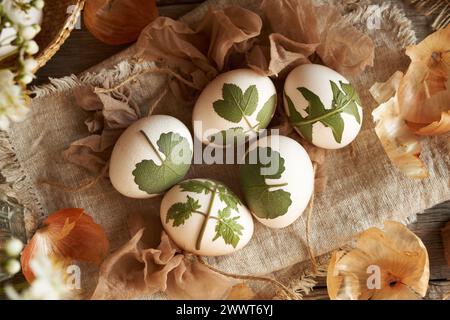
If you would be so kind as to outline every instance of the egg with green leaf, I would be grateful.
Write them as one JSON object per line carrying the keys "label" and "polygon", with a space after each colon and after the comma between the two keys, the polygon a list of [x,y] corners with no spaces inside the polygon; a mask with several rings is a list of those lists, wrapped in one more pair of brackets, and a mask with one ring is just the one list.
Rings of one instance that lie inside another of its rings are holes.
{"label": "egg with green leaf", "polygon": [[301,216],[307,206],[313,192],[314,176],[312,163],[305,149],[296,141],[286,136],[272,135],[258,140],[251,144],[245,156],[245,161],[240,167],[240,183],[247,205],[255,217],[262,223],[269,227],[276,228],[283,228],[288,226]]}
{"label": "egg with green leaf", "polygon": [[183,179],[190,167],[193,155],[193,140],[188,128],[180,121],[173,117],[165,115],[155,115],[138,120],[124,131],[115,144],[110,161],[109,175],[111,182],[115,189],[125,196],[133,198],[151,198],[167,190]]}
{"label": "egg with green leaf", "polygon": [[284,105],[291,124],[300,135],[316,146],[327,149],[337,149],[345,147],[355,139],[361,129],[363,113],[360,100],[354,87],[339,73],[325,66],[314,64],[306,64],[293,69],[286,79],[284,89]]}
{"label": "egg with green leaf", "polygon": [[206,256],[218,256],[228,254],[240,249],[248,243],[253,234],[253,220],[249,211],[235,194],[226,186],[218,181],[205,179],[192,179],[183,181],[175,186],[165,194],[160,207],[160,217],[165,230],[173,241],[182,249],[195,254]]}
{"label": "egg with green leaf", "polygon": [[193,120],[194,134],[197,139],[207,145],[211,143],[215,146],[228,146],[232,143],[236,144],[244,142],[246,139],[255,137],[258,131],[268,126],[274,114],[276,107],[276,89],[271,79],[250,69],[237,69],[221,74],[208,84],[197,100],[193,112]]}

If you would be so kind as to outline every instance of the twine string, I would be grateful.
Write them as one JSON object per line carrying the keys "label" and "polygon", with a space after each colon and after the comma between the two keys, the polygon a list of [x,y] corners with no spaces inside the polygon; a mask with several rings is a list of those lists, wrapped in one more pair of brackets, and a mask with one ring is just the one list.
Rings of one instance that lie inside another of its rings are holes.
{"label": "twine string", "polygon": [[38,181],[38,185],[46,185],[60,190],[64,192],[71,193],[75,193],[87,190],[99,182],[99,181],[106,173],[109,167],[109,162],[107,162],[102,169],[98,175],[89,179],[85,182],[75,187],[71,187],[59,182],[43,178]]}
{"label": "twine string", "polygon": [[197,260],[202,264],[211,270],[222,275],[230,278],[242,280],[259,281],[267,282],[272,284],[284,292],[290,299],[294,300],[298,300],[301,298],[293,292],[286,286],[280,282],[274,279],[266,277],[259,276],[243,275],[236,274],[225,272],[210,265],[200,256],[196,256]]}
{"label": "twine string", "polygon": [[[313,190],[308,206],[307,210],[306,223],[306,242],[307,250],[309,255],[313,270],[313,273],[316,274],[318,273],[318,269],[319,267],[314,253],[311,246],[310,236],[311,234],[311,221],[314,204],[315,195],[315,191]],[[317,170],[317,164],[315,161],[313,164],[313,174],[314,178]]]}
{"label": "twine string", "polygon": [[95,93],[110,93],[115,91],[135,80],[139,77],[145,74],[155,73],[156,74],[164,74],[173,77],[179,81],[187,86],[192,88],[196,90],[201,90],[201,88],[194,83],[186,79],[179,74],[168,68],[150,67],[128,77],[111,88],[107,88],[95,87],[94,90]]}

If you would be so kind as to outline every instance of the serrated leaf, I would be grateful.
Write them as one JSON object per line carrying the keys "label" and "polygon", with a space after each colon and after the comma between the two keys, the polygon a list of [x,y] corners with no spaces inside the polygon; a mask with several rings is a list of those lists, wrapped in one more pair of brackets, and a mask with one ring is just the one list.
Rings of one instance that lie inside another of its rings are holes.
{"label": "serrated leaf", "polygon": [[248,86],[244,94],[240,87],[234,84],[224,83],[222,90],[222,94],[223,100],[218,100],[213,103],[213,107],[216,113],[223,118],[234,123],[239,123],[244,118],[253,114],[256,109],[258,102],[258,92],[255,85]]}
{"label": "serrated leaf", "polygon": [[276,93],[269,98],[263,106],[263,107],[258,113],[256,118],[258,122],[258,129],[262,129],[266,128],[269,124],[271,120],[276,107]]}
{"label": "serrated leaf", "polygon": [[[298,111],[297,111],[293,102],[289,96],[285,95],[288,105],[288,115],[291,123],[297,123],[302,120],[303,120],[303,118]],[[303,137],[309,141],[312,142],[313,137],[312,136],[312,132],[313,126],[304,125],[302,126],[296,126],[296,127],[300,132]]]}
{"label": "serrated leaf", "polygon": [[214,187],[215,187],[212,182],[205,180],[204,181],[198,180],[187,180],[185,181],[184,181],[179,184],[183,192],[184,191],[198,193],[203,193],[207,194],[213,191]]}
{"label": "serrated leaf", "polygon": [[335,140],[339,143],[341,142],[345,124],[340,113],[347,113],[353,115],[358,123],[361,123],[358,107],[360,105],[360,101],[355,89],[350,84],[346,84],[341,81],[339,82],[341,86],[342,91],[335,82],[330,81],[331,89],[333,93],[333,101],[330,109],[326,109],[318,96],[308,89],[304,87],[296,88],[309,103],[305,111],[309,116],[304,117],[296,110],[295,106],[289,96],[285,95],[288,103],[289,118],[293,124],[308,141],[312,142],[312,135],[313,125],[318,122],[331,129]]}
{"label": "serrated leaf", "polygon": [[[284,164],[284,160],[278,152],[273,150],[269,147],[263,148],[258,147],[250,152],[258,152],[257,155],[263,154],[267,154],[271,161],[264,165],[259,158],[256,164],[250,163],[250,153],[247,154],[245,164],[240,167],[241,184],[247,203],[254,214],[259,217],[265,219],[274,219],[285,214],[288,210],[292,202],[290,193],[281,189],[273,190],[275,188],[280,188],[288,184],[267,184],[265,179],[277,179],[281,178],[282,174],[285,170]],[[267,168],[274,164],[279,164],[274,173],[264,175],[263,168]],[[251,157],[253,159],[256,157]]]}
{"label": "serrated leaf", "polygon": [[240,202],[239,198],[226,187],[224,185],[218,184],[217,187],[217,191],[219,195],[219,199],[227,205],[227,209],[228,208],[238,211],[238,204],[240,204]]}
{"label": "serrated leaf", "polygon": [[218,212],[218,219],[216,223],[215,230],[216,233],[212,241],[218,240],[221,236],[226,244],[231,244],[235,249],[238,244],[243,230],[245,228],[236,221],[240,218],[237,216],[230,218],[231,214],[229,206]]}
{"label": "serrated leaf", "polygon": [[140,190],[147,192],[149,194],[156,194],[164,191],[171,186],[175,184],[183,178],[189,169],[192,156],[192,152],[187,139],[176,133],[171,132],[161,134],[157,142],[158,148],[157,150],[150,140],[143,131],[141,131],[145,136],[153,151],[157,153],[161,161],[160,165],[156,164],[153,160],[144,160],[137,164],[135,169],[132,173],[135,177],[134,181],[138,185]]}
{"label": "serrated leaf", "polygon": [[169,208],[166,219],[166,224],[173,220],[173,227],[179,226],[184,224],[186,220],[192,216],[192,213],[200,209],[201,207],[198,200],[194,200],[191,196],[187,196],[187,202],[183,203],[179,202],[174,204]]}
{"label": "serrated leaf", "polygon": [[215,134],[208,137],[208,140],[212,143],[216,143],[216,144],[225,146],[231,144],[233,140],[233,142],[245,141],[245,133],[243,128],[241,127],[234,127],[236,128],[232,128],[225,130],[223,130]]}

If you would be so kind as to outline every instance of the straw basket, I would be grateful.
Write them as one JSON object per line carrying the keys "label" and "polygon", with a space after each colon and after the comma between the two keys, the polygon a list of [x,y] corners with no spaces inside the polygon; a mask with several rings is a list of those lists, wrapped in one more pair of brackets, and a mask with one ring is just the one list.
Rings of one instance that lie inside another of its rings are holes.
{"label": "straw basket", "polygon": [[[85,3],[85,0],[45,0],[45,6],[43,12],[43,20],[41,26],[41,32],[37,35],[35,39],[38,44],[40,49],[35,57],[38,63],[38,66],[36,70],[44,66],[55,54],[63,44],[68,37],[75,26]],[[12,66],[16,62],[17,56],[13,55],[0,61],[0,68]]]}
{"label": "straw basket", "polygon": [[45,0],[45,3],[43,19],[41,27],[41,31],[35,39],[39,46],[40,50],[36,57],[38,64],[38,68],[43,67],[55,54],[57,52],[68,37],[75,26],[85,3],[85,0]]}

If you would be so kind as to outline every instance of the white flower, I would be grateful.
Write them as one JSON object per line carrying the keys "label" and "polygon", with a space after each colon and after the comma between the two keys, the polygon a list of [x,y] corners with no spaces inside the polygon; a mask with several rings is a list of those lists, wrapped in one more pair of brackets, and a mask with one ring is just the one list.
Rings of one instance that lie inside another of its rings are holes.
{"label": "white flower", "polygon": [[9,126],[9,120],[16,121],[20,121],[24,119],[29,109],[27,108],[23,92],[21,87],[14,82],[14,74],[9,70],[5,69],[0,71],[0,130],[6,130]]}
{"label": "white flower", "polygon": [[55,263],[46,256],[37,256],[29,263],[35,277],[35,279],[28,288],[19,293],[13,287],[5,287],[5,292],[10,300],[58,300],[67,299],[72,296],[70,287],[66,282],[66,275],[65,270],[62,266]]}
{"label": "white flower", "polygon": [[36,54],[39,50],[39,46],[38,45],[34,40],[29,40],[31,41],[27,41],[25,45],[25,50],[28,54],[32,55]]}
{"label": "white flower", "polygon": [[14,23],[20,25],[28,25],[32,24],[35,19],[35,15],[41,10],[36,7],[26,11],[21,9],[16,3],[17,2],[25,4],[29,4],[31,0],[3,0],[2,3],[4,12],[5,12],[10,20]]}
{"label": "white flower", "polygon": [[11,258],[7,260],[6,261],[3,265],[3,268],[8,274],[13,275],[17,273],[21,270],[21,266],[18,260],[14,259],[15,258]]}
{"label": "white flower", "polygon": [[35,8],[41,10],[43,9],[44,5],[45,4],[43,0],[35,0],[34,5]]}
{"label": "white flower", "polygon": [[19,29],[19,34],[26,40],[30,40],[34,38],[40,31],[41,29],[39,25],[35,24],[31,25],[29,25]]}
{"label": "white flower", "polygon": [[37,68],[38,66],[38,64],[36,60],[32,58],[28,58],[23,61],[24,72],[31,72]]}
{"label": "white flower", "polygon": [[23,242],[16,238],[12,238],[6,242],[5,247],[4,249],[6,254],[11,257],[18,257],[21,252],[23,248]]}

